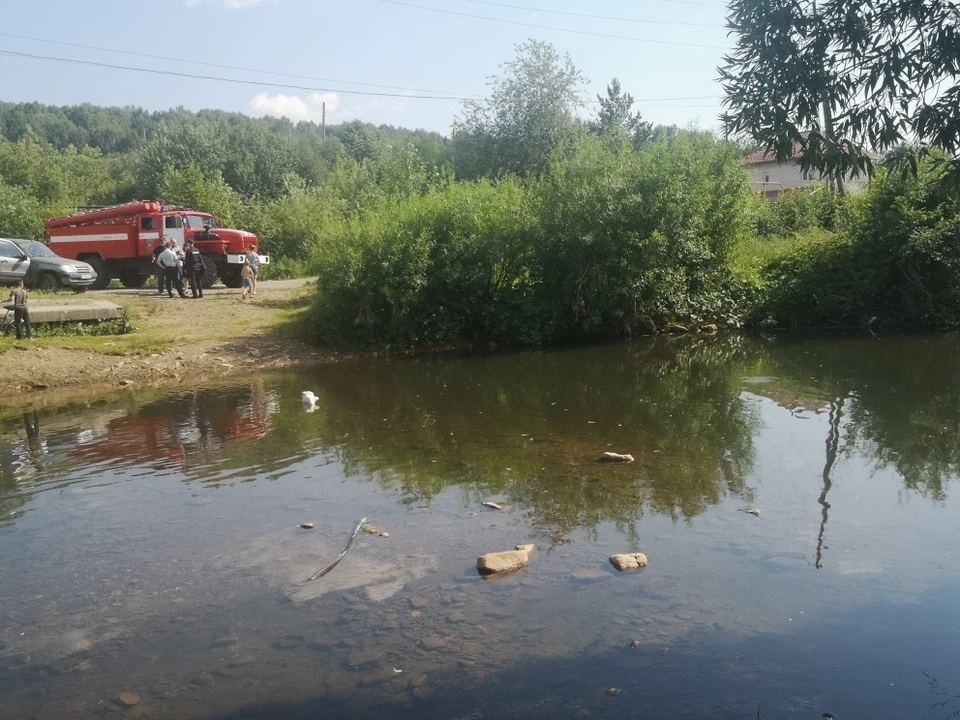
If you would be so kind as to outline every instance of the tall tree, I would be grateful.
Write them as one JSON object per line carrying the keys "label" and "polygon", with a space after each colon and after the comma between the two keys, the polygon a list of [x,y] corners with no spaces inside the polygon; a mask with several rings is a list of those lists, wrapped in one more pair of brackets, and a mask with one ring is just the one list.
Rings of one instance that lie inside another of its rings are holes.
{"label": "tall tree", "polygon": [[551,44],[530,40],[516,47],[517,55],[515,59],[501,66],[503,74],[491,79],[490,97],[484,101],[465,101],[463,115],[454,122],[453,131],[454,146],[458,175],[469,177],[513,172],[520,174],[536,174],[545,170],[554,151],[575,134],[575,110],[582,105],[581,90],[585,80],[568,55],[561,56]]}
{"label": "tall tree", "polygon": [[652,128],[651,124],[643,121],[639,112],[631,112],[635,100],[631,94],[623,91],[618,78],[613,78],[607,89],[606,96],[598,95],[599,108],[596,120],[591,122],[590,127],[596,133],[602,136],[611,136],[615,138],[622,138],[631,137],[638,145],[650,139]]}
{"label": "tall tree", "polygon": [[728,26],[737,36],[736,46],[720,69],[727,111],[721,116],[729,135],[748,134],[785,160],[797,146],[803,169],[813,168],[838,181],[847,176],[872,171],[871,152],[882,153],[905,142],[915,142],[946,151],[955,181],[960,175],[960,83],[960,15],[953,0],[828,0],[819,4],[814,0],[731,0]]}

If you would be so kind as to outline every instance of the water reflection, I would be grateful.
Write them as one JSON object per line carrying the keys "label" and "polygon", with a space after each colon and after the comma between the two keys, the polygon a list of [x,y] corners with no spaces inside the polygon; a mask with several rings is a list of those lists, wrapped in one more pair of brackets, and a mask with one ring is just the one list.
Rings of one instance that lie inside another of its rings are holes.
{"label": "water reflection", "polygon": [[[895,467],[906,487],[943,501],[947,484],[960,470],[960,372],[952,361],[958,343],[953,338],[890,338],[879,353],[874,342],[855,339],[762,341],[728,338],[689,338],[554,352],[475,358],[346,364],[322,369],[310,376],[210,387],[141,403],[129,398],[81,410],[30,412],[5,426],[0,445],[0,511],[7,522],[34,492],[82,468],[137,465],[211,483],[278,472],[296,460],[319,453],[343,465],[346,476],[374,480],[386,489],[398,489],[407,505],[425,504],[448,487],[459,486],[467,497],[496,496],[523,507],[531,520],[558,543],[574,528],[592,528],[608,520],[628,530],[649,510],[675,519],[695,517],[730,495],[750,504],[755,434],[760,420],[752,396],[768,396],[800,418],[819,411],[829,415],[819,503],[823,513],[816,560],[819,565],[830,505],[831,471],[839,456],[868,455],[881,467]],[[623,467],[597,466],[595,459],[606,450],[632,453],[637,462]],[[319,411],[305,416],[296,400],[305,381],[321,397]]]}
{"label": "water reflection", "polygon": [[[396,717],[533,715],[622,717],[637,710],[672,717],[755,717],[810,717],[828,711],[850,717],[906,716],[927,702],[921,668],[948,678],[960,671],[951,649],[960,637],[952,621],[960,568],[943,549],[957,521],[948,499],[958,465],[960,372],[950,361],[958,345],[952,338],[842,339],[694,337],[532,354],[353,363],[151,397],[139,395],[11,418],[0,427],[0,544],[5,566],[0,634],[0,705],[15,707],[14,717],[86,717],[120,709],[112,699],[123,689],[142,693],[146,716],[191,718],[280,717],[346,716],[377,712]],[[479,552],[512,546],[523,539],[542,546],[523,573],[497,583],[481,583],[472,567]],[[357,517],[369,514],[390,537],[363,534],[343,564],[318,584],[302,580],[335,557]],[[605,559],[611,551],[648,551],[652,564],[641,574],[616,576]],[[600,465],[595,460],[606,450],[632,453],[633,465]],[[301,409],[303,389],[321,398],[314,414]],[[485,512],[478,502],[491,497],[507,505],[503,513]],[[602,692],[611,685],[625,690],[615,699]],[[736,512],[757,505],[761,518]]]}

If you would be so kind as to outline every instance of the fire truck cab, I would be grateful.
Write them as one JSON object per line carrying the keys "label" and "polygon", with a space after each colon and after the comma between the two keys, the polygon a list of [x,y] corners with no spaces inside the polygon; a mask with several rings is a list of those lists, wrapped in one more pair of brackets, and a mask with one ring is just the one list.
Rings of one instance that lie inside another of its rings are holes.
{"label": "fire truck cab", "polygon": [[[45,224],[49,245],[59,256],[85,261],[94,268],[98,277],[93,289],[106,288],[114,277],[126,287],[142,287],[154,271],[154,250],[163,242],[172,238],[181,248],[187,239],[193,240],[202,257],[205,271],[202,280],[203,287],[211,287],[219,277],[229,287],[241,287],[240,273],[247,253],[260,247],[256,235],[247,231],[222,228],[214,217],[208,213],[172,206],[166,206],[154,201],[138,201],[84,212],[48,220]],[[258,255],[261,265],[269,264],[270,256]]]}

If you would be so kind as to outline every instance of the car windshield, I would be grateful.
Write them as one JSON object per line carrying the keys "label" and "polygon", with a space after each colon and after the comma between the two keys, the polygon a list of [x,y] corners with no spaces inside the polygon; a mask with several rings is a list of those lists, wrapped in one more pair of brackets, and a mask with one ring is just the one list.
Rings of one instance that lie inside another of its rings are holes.
{"label": "car windshield", "polygon": [[26,242],[16,243],[32,258],[41,258],[45,257],[52,258],[58,257],[55,253],[42,243],[35,241],[30,241]]}
{"label": "car windshield", "polygon": [[197,229],[201,229],[204,225],[206,223],[213,227],[218,227],[217,221],[213,218],[209,216],[193,215],[184,215],[184,224],[189,228]]}

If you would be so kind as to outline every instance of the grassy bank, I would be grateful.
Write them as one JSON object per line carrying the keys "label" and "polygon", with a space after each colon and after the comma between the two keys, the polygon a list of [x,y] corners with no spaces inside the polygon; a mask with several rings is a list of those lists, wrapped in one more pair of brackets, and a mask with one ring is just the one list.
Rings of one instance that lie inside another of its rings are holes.
{"label": "grassy bank", "polygon": [[[244,371],[253,371],[329,358],[297,339],[312,293],[309,285],[275,288],[265,283],[254,300],[241,301],[237,290],[209,290],[202,300],[169,299],[149,291],[100,294],[96,296],[123,306],[134,331],[118,335],[67,335],[41,336],[29,343],[9,337],[0,338],[0,366],[14,390],[1,404],[20,403],[20,393],[35,392],[34,401],[46,402],[64,398],[64,393],[81,394],[112,388],[160,384],[178,384]],[[31,298],[48,298],[47,294],[31,293]]]}

